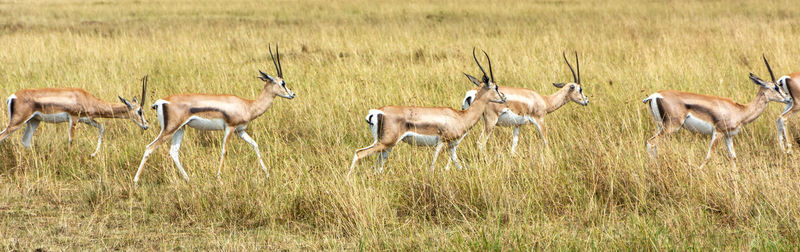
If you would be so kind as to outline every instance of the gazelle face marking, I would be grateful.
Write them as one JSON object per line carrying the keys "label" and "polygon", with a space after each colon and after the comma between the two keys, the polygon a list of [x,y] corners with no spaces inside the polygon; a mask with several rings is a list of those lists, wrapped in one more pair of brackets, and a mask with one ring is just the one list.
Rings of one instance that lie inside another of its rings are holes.
{"label": "gazelle face marking", "polygon": [[283,98],[289,99],[293,99],[295,97],[295,93],[290,90],[287,86],[283,75],[282,68],[280,60],[280,54],[276,45],[277,60],[273,55],[270,46],[269,51],[277,72],[277,77],[274,77],[267,74],[260,70],[259,69],[260,76],[257,77],[265,82],[266,82],[264,89],[271,88],[273,93]]}

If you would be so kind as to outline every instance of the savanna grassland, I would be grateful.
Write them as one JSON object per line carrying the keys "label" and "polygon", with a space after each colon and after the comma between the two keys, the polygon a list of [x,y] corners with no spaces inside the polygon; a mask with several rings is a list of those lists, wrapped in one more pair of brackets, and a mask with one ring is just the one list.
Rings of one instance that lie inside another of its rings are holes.
{"label": "savanna grassland", "polygon": [[[92,159],[97,134],[94,128],[79,124],[73,146],[67,147],[66,124],[43,124],[36,133],[32,150],[20,145],[21,130],[0,145],[0,249],[87,249],[430,249],[620,249],[759,248],[796,249],[800,235],[800,165],[797,157],[786,157],[778,149],[774,122],[784,105],[774,104],[734,139],[739,163],[734,167],[720,143],[709,166],[697,170],[711,138],[682,131],[662,142],[657,162],[650,162],[643,143],[656,129],[641,100],[657,90],[672,89],[729,97],[743,104],[751,100],[758,88],[747,79],[749,71],[769,79],[760,57],[766,53],[779,76],[800,69],[800,12],[791,1],[358,1],[0,1],[0,96],[5,98],[20,89],[38,87],[82,87],[108,102],[139,94],[139,77],[150,74],[148,105],[158,98],[181,92],[228,93],[254,99],[264,85],[256,78],[258,69],[274,74],[266,45],[280,43],[285,79],[298,98],[277,100],[264,115],[250,123],[248,130],[258,144],[272,175],[266,180],[249,145],[232,138],[221,183],[215,179],[223,133],[187,130],[180,156],[192,181],[184,183],[169,157],[167,145],[152,154],[136,190],[131,183],[145,146],[160,133],[155,111],[145,110],[152,129],[143,131],[128,120],[101,120],[108,130],[101,154]],[[461,73],[479,74],[470,56],[473,46],[490,53],[498,85],[532,88],[548,95],[556,90],[550,83],[572,80],[560,52],[579,50],[584,88],[591,102],[586,108],[571,103],[546,118],[551,149],[547,150],[533,127],[524,127],[517,156],[509,156],[510,128],[496,130],[484,153],[474,145],[483,123],[477,123],[462,143],[457,153],[469,170],[445,169],[446,158],[440,158],[435,171],[428,170],[433,150],[401,144],[394,148],[383,175],[373,170],[374,156],[360,161],[349,183],[345,176],[354,151],[373,142],[363,118],[369,109],[387,105],[447,106],[459,109],[464,93],[473,87]],[[800,136],[800,124],[794,119],[787,125],[793,135]],[[4,128],[9,115],[3,102],[0,123]]]}

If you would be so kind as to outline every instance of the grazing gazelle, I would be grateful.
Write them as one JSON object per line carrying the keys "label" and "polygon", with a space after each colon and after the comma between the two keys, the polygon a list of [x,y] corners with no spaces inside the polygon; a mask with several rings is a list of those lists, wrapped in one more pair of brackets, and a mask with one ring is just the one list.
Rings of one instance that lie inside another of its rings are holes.
{"label": "grazing gazelle", "polygon": [[[657,92],[644,99],[658,128],[656,134],[646,141],[646,148],[651,157],[655,158],[657,153],[656,146],[659,140],[665,135],[671,134],[682,127],[694,132],[711,135],[711,142],[706,156],[700,166],[701,169],[709,160],[718,137],[723,136],[731,159],[735,166],[736,155],[733,149],[732,139],[740,130],[742,126],[751,122],[759,117],[764,111],[770,101],[789,103],[791,98],[779,87],[772,82],[766,82],[750,72],[749,79],[759,86],[756,96],[749,104],[739,104],[727,98],[704,95],[671,90],[666,90]],[[765,57],[765,63],[772,76],[772,71]]]}
{"label": "grazing gazelle", "polygon": [[147,80],[147,75],[142,80],[142,94],[140,103],[135,97],[130,101],[118,96],[121,103],[108,103],[94,96],[85,90],[78,88],[49,88],[25,89],[17,91],[8,98],[7,103],[9,114],[9,124],[0,134],[0,142],[25,124],[26,128],[22,138],[23,147],[30,148],[32,136],[41,122],[52,123],[59,123],[68,122],[68,145],[71,145],[76,123],[81,122],[92,126],[100,130],[96,148],[90,157],[94,157],[100,152],[104,131],[104,127],[94,119],[97,118],[126,118],[131,120],[145,131],[148,126],[141,109],[145,101]]}
{"label": "grazing gazelle", "polygon": [[152,107],[157,110],[161,131],[156,139],[146,147],[140,164],[134,178],[134,185],[137,185],[142,170],[150,153],[171,137],[170,155],[185,180],[190,180],[179,160],[179,151],[185,128],[187,126],[200,130],[224,130],[221,156],[217,176],[220,180],[229,136],[234,133],[252,146],[259,161],[259,165],[268,178],[269,174],[261,158],[257,144],[245,131],[248,123],[263,114],[270,107],[276,96],[289,99],[293,99],[296,95],[286,86],[280,63],[280,55],[276,46],[277,61],[273,55],[270,46],[269,51],[277,72],[277,77],[271,76],[259,70],[260,76],[257,77],[265,82],[260,95],[254,100],[245,99],[232,95],[200,94],[176,94],[156,101]]}
{"label": "grazing gazelle", "polygon": [[[589,102],[588,98],[584,95],[581,83],[580,70],[577,54],[575,51],[575,57],[577,72],[573,69],[563,52],[564,60],[571,70],[574,82],[570,83],[552,83],[560,90],[551,95],[545,96],[529,89],[508,87],[502,87],[498,90],[507,96],[507,102],[502,104],[489,104],[483,116],[484,122],[484,128],[478,140],[478,149],[483,149],[495,126],[513,126],[513,135],[510,154],[514,154],[519,138],[520,127],[527,124],[533,124],[537,129],[546,147],[549,148],[545,134],[544,117],[548,114],[553,112],[571,101],[586,106]],[[470,107],[478,90],[470,90],[466,94],[462,104],[463,109]]]}
{"label": "grazing gazelle", "polygon": [[483,74],[482,81],[466,73],[466,77],[475,85],[481,87],[477,90],[473,105],[466,109],[461,111],[445,107],[387,106],[370,110],[366,118],[370,130],[374,138],[374,144],[356,151],[347,176],[349,176],[359,159],[379,152],[377,162],[381,173],[391,148],[401,141],[418,146],[436,146],[431,167],[433,169],[440,150],[446,143],[450,157],[446,169],[449,169],[449,163],[453,161],[458,168],[462,168],[456,154],[456,149],[463,138],[471,127],[477,122],[488,107],[488,103],[505,103],[506,97],[499,91],[494,79],[491,62],[488,55],[484,52],[489,65],[490,75],[487,74],[478,61],[473,48],[473,57]]}

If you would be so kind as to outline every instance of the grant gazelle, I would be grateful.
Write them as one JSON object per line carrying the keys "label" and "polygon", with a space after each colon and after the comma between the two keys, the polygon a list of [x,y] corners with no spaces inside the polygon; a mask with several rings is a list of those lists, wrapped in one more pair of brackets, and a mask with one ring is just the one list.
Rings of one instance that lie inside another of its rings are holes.
{"label": "grant gazelle", "polygon": [[263,114],[270,107],[276,96],[292,100],[296,96],[285,84],[280,63],[280,55],[276,46],[277,63],[270,46],[270,53],[277,72],[277,77],[271,76],[259,70],[258,78],[265,82],[260,95],[254,100],[245,99],[232,95],[202,94],[182,94],[172,95],[157,101],[152,107],[157,110],[161,131],[158,137],[146,147],[141,161],[134,178],[134,185],[138,184],[139,177],[149,155],[160,145],[171,138],[170,155],[181,174],[186,181],[190,180],[179,160],[179,151],[185,128],[187,126],[200,130],[224,130],[221,156],[217,174],[218,180],[220,178],[226,152],[226,148],[230,135],[234,133],[253,147],[261,168],[268,178],[269,174],[262,160],[257,144],[245,131],[248,123]]}
{"label": "grant gazelle", "polygon": [[487,74],[478,61],[473,49],[473,57],[483,74],[482,81],[466,73],[466,77],[475,85],[481,87],[476,91],[475,100],[469,108],[461,111],[446,107],[387,106],[370,110],[366,118],[370,131],[373,135],[374,141],[372,145],[355,151],[347,177],[349,177],[359,159],[378,153],[377,163],[380,173],[391,150],[398,142],[403,141],[415,146],[436,146],[431,166],[432,170],[442,147],[446,145],[450,156],[446,169],[449,169],[450,162],[454,162],[459,169],[463,168],[456,154],[456,149],[470,128],[477,122],[488,107],[488,103],[504,103],[507,99],[500,91],[494,80],[491,62],[488,55],[484,52],[489,65],[490,75]]}
{"label": "grant gazelle", "polygon": [[[657,131],[655,135],[646,141],[646,148],[652,159],[657,155],[656,146],[662,137],[675,132],[682,127],[691,131],[711,136],[711,141],[707,154],[699,167],[703,167],[711,157],[712,151],[719,137],[724,137],[730,157],[734,165],[736,157],[732,140],[735,135],[739,133],[742,126],[751,122],[758,118],[765,110],[770,101],[789,103],[791,98],[779,87],[772,82],[766,82],[750,72],[750,80],[759,86],[758,90],[753,100],[747,104],[739,104],[727,98],[670,90],[659,91],[644,99],[657,126]],[[765,57],[765,63],[772,76],[772,71]]]}
{"label": "grant gazelle", "polygon": [[119,96],[120,103],[108,103],[94,96],[84,89],[76,88],[48,88],[22,89],[12,94],[7,100],[9,115],[9,124],[0,134],[0,142],[24,125],[26,126],[22,139],[23,147],[30,148],[33,135],[41,122],[50,123],[68,123],[68,145],[71,145],[75,127],[77,123],[84,123],[97,128],[99,132],[96,149],[90,156],[95,157],[100,151],[105,130],[104,126],[94,119],[99,118],[109,118],[130,119],[144,131],[149,127],[141,109],[144,104],[148,79],[146,75],[142,80],[142,91],[141,102],[134,97],[131,102]]}

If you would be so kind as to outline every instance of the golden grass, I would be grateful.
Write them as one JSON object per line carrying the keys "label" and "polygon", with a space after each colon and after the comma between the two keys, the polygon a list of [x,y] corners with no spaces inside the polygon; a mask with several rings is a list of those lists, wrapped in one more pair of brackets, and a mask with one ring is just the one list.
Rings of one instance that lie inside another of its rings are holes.
{"label": "golden grass", "polygon": [[[188,130],[181,153],[191,181],[183,183],[163,146],[149,161],[137,191],[131,182],[145,145],[159,133],[154,111],[146,112],[155,129],[142,132],[130,122],[103,120],[108,130],[103,152],[96,159],[88,159],[96,139],[95,129],[81,124],[72,147],[66,148],[65,125],[43,124],[34,138],[33,150],[22,148],[19,132],[0,144],[0,219],[0,243],[3,249],[68,248],[123,249],[347,249],[506,250],[522,248],[675,249],[720,247],[726,249],[769,248],[796,249],[799,237],[800,165],[778,151],[773,121],[783,106],[774,104],[734,140],[740,163],[735,170],[721,147],[708,167],[697,170],[710,138],[682,132],[662,143],[657,164],[649,163],[643,144],[655,129],[641,100],[656,90],[673,89],[724,96],[745,104],[757,90],[747,79],[748,71],[769,78],[759,56],[765,52],[779,75],[798,69],[798,13],[792,2],[706,1],[631,2],[627,1],[295,1],[56,1],[0,1],[0,95],[5,96],[25,87],[81,87],[108,101],[138,94],[138,78],[150,73],[150,101],[179,92],[229,93],[251,98],[260,92],[257,69],[273,72],[266,48],[269,43],[280,43],[287,84],[299,95],[295,100],[278,99],[266,114],[251,123],[248,130],[260,146],[272,176],[266,181],[248,144],[233,139],[221,185],[215,178],[222,133]],[[389,104],[458,107],[470,85],[460,72],[477,73],[469,55],[473,46],[490,52],[499,84],[553,93],[551,83],[571,79],[560,52],[579,50],[589,107],[568,105],[547,118],[552,152],[547,152],[532,127],[524,127],[519,157],[509,158],[510,129],[497,130],[484,154],[475,148],[480,122],[459,147],[460,158],[471,169],[444,171],[444,157],[433,173],[427,169],[433,150],[399,145],[392,153],[383,175],[370,168],[375,157],[362,160],[350,184],[344,179],[353,151],[372,142],[363,118],[367,110]],[[800,124],[789,122],[790,131],[797,135]],[[8,122],[7,112],[1,112],[0,122]]]}

